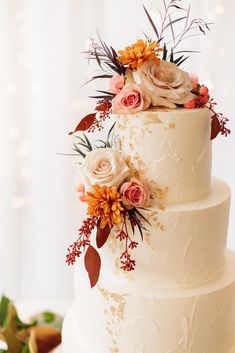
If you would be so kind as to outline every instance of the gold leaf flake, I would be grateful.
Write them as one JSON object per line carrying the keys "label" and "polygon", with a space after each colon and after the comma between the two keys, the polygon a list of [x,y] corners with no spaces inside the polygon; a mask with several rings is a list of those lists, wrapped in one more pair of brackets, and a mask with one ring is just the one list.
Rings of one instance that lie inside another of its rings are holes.
{"label": "gold leaf flake", "polygon": [[157,225],[157,227],[161,229],[162,231],[166,230],[164,228],[164,225],[160,222],[158,222]]}
{"label": "gold leaf flake", "polygon": [[148,244],[150,241],[150,234],[151,236],[150,232],[144,232],[144,239]]}
{"label": "gold leaf flake", "polygon": [[165,198],[167,193],[169,189],[167,186],[165,189],[161,189],[157,188],[154,192],[154,193],[156,197],[156,198],[161,200]]}
{"label": "gold leaf flake", "polygon": [[110,310],[112,315],[115,316],[116,316],[116,308],[112,306],[111,306]]}
{"label": "gold leaf flake", "polygon": [[106,329],[109,335],[112,336],[113,334],[113,333],[109,327],[107,325]]}
{"label": "gold leaf flake", "polygon": [[159,209],[163,211],[166,209],[166,206],[163,205],[159,205]]}
{"label": "gold leaf flake", "polygon": [[99,286],[98,285],[98,289],[107,301],[109,300],[109,293],[106,289],[102,288]]}
{"label": "gold leaf flake", "polygon": [[156,123],[160,124],[159,123],[161,124],[162,122],[159,118],[157,114],[149,114],[145,116],[144,119],[144,125],[156,124]]}

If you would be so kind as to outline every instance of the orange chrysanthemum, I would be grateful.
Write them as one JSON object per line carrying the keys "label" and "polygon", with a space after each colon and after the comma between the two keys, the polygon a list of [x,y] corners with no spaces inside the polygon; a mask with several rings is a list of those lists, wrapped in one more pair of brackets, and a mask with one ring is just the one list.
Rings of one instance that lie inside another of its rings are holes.
{"label": "orange chrysanthemum", "polygon": [[115,187],[110,188],[106,187],[100,187],[97,183],[94,187],[94,193],[87,192],[87,199],[86,199],[88,206],[88,211],[87,211],[90,216],[100,217],[100,226],[102,230],[107,224],[111,228],[115,224],[120,224],[123,218],[122,213],[124,210],[121,203],[122,200],[119,193],[117,192],[117,188]]}
{"label": "orange chrysanthemum", "polygon": [[123,65],[128,65],[130,69],[134,69],[142,65],[144,61],[149,60],[154,60],[158,66],[160,63],[159,52],[163,50],[159,48],[159,44],[156,41],[150,42],[139,39],[137,42],[125,48],[125,50],[120,50],[118,51],[119,55],[117,58]]}

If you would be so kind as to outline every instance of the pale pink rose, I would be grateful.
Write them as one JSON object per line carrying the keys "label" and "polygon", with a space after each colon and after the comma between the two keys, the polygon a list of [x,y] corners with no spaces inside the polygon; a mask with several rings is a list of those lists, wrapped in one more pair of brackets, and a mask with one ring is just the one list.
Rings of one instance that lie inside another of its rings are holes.
{"label": "pale pink rose", "polygon": [[125,80],[123,75],[115,75],[110,79],[109,84],[109,92],[116,94],[120,93],[121,90],[124,86],[124,80]]}
{"label": "pale pink rose", "polygon": [[157,65],[155,61],[150,60],[145,62],[135,70],[133,70],[133,77],[136,84],[141,85],[143,91],[149,95],[151,99],[151,105],[155,107],[156,106],[161,106],[166,107],[172,109],[177,108],[177,105],[181,105],[193,99],[192,89],[192,85],[191,80],[188,73],[182,70],[174,63],[162,60],[160,61],[160,65]]}
{"label": "pale pink rose", "polygon": [[131,178],[130,182],[126,182],[121,186],[120,191],[121,196],[124,204],[127,208],[140,207],[145,207],[149,205],[150,197],[150,193],[148,187],[141,181],[135,178]]}
{"label": "pale pink rose", "polygon": [[192,73],[189,74],[192,84],[192,91],[195,92],[198,90],[198,85],[199,81],[198,80],[198,76],[196,74]]}
{"label": "pale pink rose", "polygon": [[142,91],[141,87],[133,83],[129,83],[125,86],[124,86],[120,93],[116,95],[112,102],[113,113],[116,114],[127,114],[134,113],[145,110],[150,107],[151,100],[149,96],[149,95]]}

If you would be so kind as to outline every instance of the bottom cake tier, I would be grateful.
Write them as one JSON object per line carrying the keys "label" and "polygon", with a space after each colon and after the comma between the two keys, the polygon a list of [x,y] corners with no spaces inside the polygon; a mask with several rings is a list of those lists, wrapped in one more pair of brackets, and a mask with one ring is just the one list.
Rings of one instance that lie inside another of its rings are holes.
{"label": "bottom cake tier", "polygon": [[73,306],[65,319],[63,327],[63,353],[235,353],[235,254],[227,250],[226,259],[226,270],[220,278],[206,285],[196,288],[173,291],[163,291],[153,292],[148,288],[144,289],[136,288],[134,282],[119,283],[103,277],[97,286],[91,290],[86,285],[81,284],[78,301]]}

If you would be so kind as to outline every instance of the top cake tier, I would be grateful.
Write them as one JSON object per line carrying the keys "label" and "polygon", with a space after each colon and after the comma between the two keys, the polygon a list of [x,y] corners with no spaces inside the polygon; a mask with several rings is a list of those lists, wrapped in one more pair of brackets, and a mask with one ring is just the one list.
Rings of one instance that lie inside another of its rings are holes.
{"label": "top cake tier", "polygon": [[117,122],[115,127],[116,133],[116,144],[130,167],[138,171],[138,176],[149,182],[153,190],[168,188],[164,202],[170,203],[178,203],[197,200],[202,198],[208,194],[210,190],[211,170],[212,153],[210,136],[211,128],[211,112],[207,109],[181,109],[165,110],[154,110],[144,111],[137,114],[127,115],[116,115],[115,117]]}

